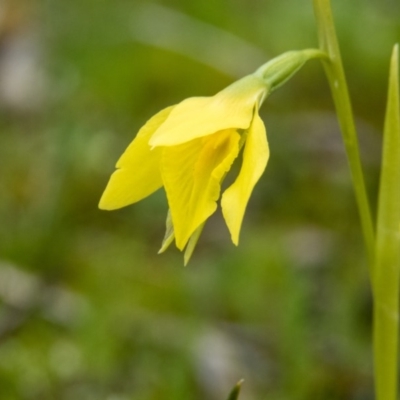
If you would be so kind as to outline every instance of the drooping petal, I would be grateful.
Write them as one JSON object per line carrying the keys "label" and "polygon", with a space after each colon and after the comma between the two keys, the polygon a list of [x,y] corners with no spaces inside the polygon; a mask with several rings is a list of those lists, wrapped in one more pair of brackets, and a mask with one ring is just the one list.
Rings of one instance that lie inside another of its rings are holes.
{"label": "drooping petal", "polygon": [[199,226],[215,211],[220,193],[220,183],[224,175],[230,168],[233,161],[238,156],[240,135],[234,130],[225,130],[205,138],[201,138],[176,146],[164,148],[161,163],[162,176],[171,212],[177,247],[182,250],[190,237]]}
{"label": "drooping petal", "polygon": [[238,129],[248,129],[251,122],[255,105],[266,92],[266,87],[262,79],[253,75],[249,75],[234,83],[212,97],[196,97],[187,99],[178,104],[171,113],[165,122],[156,131],[150,141],[150,146],[171,146],[181,144],[219,131],[233,128]]}
{"label": "drooping petal", "polygon": [[171,112],[174,106],[171,106],[161,111],[151,118],[140,130],[137,135],[119,159],[116,165],[117,170],[113,173],[103,194],[100,200],[99,208],[107,210],[111,210],[123,207],[141,200],[151,194],[162,186],[162,182],[159,165],[162,149],[158,148],[151,149],[149,145],[149,140],[158,127],[163,123]]}
{"label": "drooping petal", "polygon": [[233,184],[223,193],[221,203],[224,218],[230,231],[232,240],[235,245],[238,245],[240,229],[248,201],[255,185],[261,176],[265,169],[269,158],[269,148],[266,136],[266,131],[263,122],[256,111],[251,127],[250,127],[244,149],[242,166],[239,175]]}

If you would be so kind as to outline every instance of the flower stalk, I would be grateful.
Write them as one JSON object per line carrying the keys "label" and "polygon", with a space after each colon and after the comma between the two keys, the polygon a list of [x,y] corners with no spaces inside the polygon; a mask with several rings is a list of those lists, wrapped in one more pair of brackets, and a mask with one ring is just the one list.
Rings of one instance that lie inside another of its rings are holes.
{"label": "flower stalk", "polygon": [[373,268],[375,261],[375,238],[374,229],[361,163],[357,134],[354,121],[351,103],[335,30],[331,8],[330,0],[313,0],[314,8],[317,24],[319,41],[321,50],[327,53],[329,57],[329,61],[324,61],[323,63],[334,101],[350,168],[353,184],[361,222],[364,240],[366,246],[371,279],[373,279]]}

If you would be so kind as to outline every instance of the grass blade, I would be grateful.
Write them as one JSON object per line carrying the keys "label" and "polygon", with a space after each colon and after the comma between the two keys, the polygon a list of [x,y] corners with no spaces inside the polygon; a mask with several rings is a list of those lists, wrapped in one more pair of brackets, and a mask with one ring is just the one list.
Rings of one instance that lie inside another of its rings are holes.
{"label": "grass blade", "polygon": [[374,297],[374,334],[375,382],[376,399],[381,400],[397,400],[397,373],[399,298],[400,244],[400,124],[399,91],[398,46],[396,44],[392,54],[389,78],[389,89],[384,131],[382,166],[379,196],[376,249],[376,263],[374,271],[373,287]]}

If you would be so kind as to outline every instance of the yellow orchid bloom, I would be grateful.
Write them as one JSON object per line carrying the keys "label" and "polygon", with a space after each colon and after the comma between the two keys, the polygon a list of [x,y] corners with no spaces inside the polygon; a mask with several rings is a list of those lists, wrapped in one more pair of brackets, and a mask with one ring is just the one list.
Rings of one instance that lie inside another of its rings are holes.
{"label": "yellow orchid bloom", "polygon": [[[139,201],[148,196],[161,187],[165,189],[170,210],[167,220],[167,230],[160,252],[164,251],[175,238],[176,246],[182,251],[186,246],[185,265],[189,260],[205,222],[217,210],[217,202],[221,196],[222,211],[234,245],[238,244],[240,231],[245,210],[253,189],[266,167],[269,156],[269,149],[264,125],[258,114],[258,110],[263,101],[269,93],[284,82],[298,70],[310,56],[305,51],[286,53],[266,64],[254,73],[237,81],[212,97],[196,97],[187,99],[176,105],[166,108],[151,118],[141,129],[116,164],[117,169],[112,175],[100,201],[99,208],[107,210],[117,209]],[[234,183],[221,194],[221,183],[243,147],[243,153],[241,169]]]}
{"label": "yellow orchid bloom", "polygon": [[99,208],[107,210],[111,210],[123,207],[143,199],[164,185],[169,205],[176,245],[180,250],[184,249],[193,233],[215,212],[221,189],[221,182],[239,154],[241,146],[244,144],[242,168],[235,182],[223,193],[221,203],[224,217],[234,243],[238,244],[240,227],[248,201],[254,186],[265,169],[269,156],[269,152],[264,125],[258,114],[258,107],[267,94],[267,87],[262,79],[254,75],[249,75],[234,83],[214,96],[189,98],[176,105],[163,110],[151,118],[142,128],[116,164],[117,169],[112,175],[100,201]]}

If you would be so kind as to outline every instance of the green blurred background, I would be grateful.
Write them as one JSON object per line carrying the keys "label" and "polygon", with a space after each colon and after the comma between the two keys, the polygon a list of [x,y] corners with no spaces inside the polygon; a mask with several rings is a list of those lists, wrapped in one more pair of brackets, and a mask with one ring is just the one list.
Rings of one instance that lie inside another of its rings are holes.
{"label": "green blurred background", "polygon": [[[173,249],[162,255],[157,254],[163,235],[167,206],[163,191],[138,204],[113,212],[98,211],[97,204],[117,159],[144,122],[158,110],[190,96],[211,95],[283,51],[317,46],[311,0],[168,0],[156,2],[133,0],[0,1],[0,400],[73,400],[223,400],[240,377],[245,379],[241,400],[266,399],[372,399],[372,364],[370,347],[371,305],[365,255],[351,183],[341,139],[323,71],[316,61],[310,62],[294,79],[268,99],[261,112],[267,128],[271,151],[270,163],[249,204],[238,249],[232,245],[220,212],[209,220],[190,264],[184,269],[182,255]],[[381,135],[386,94],[388,62],[392,46],[400,37],[400,4],[398,0],[332,0],[356,115],[369,194],[374,208],[379,174]]]}

